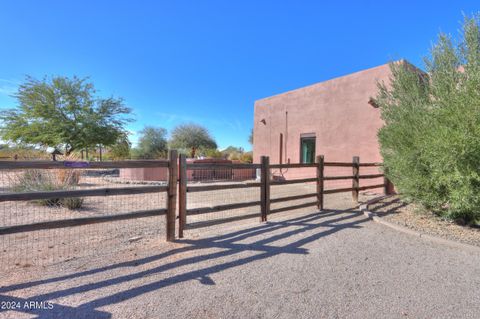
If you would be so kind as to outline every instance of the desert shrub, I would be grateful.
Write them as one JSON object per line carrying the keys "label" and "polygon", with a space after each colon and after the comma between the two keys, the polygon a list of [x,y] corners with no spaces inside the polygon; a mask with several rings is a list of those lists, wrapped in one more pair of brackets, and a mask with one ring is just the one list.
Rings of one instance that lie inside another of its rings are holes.
{"label": "desert shrub", "polygon": [[85,199],[81,198],[75,197],[77,198],[64,198],[60,200],[60,204],[65,207],[66,207],[71,210],[79,209],[82,207],[84,200]]}
{"label": "desert shrub", "polygon": [[[30,169],[20,174],[16,175],[11,182],[12,186],[12,191],[17,192],[38,192],[73,189],[79,182],[81,172],[73,170],[52,170]],[[81,207],[83,203],[83,198],[49,198],[51,199],[34,200],[33,203],[44,206],[63,206],[72,209],[77,209]]]}
{"label": "desert shrub", "polygon": [[438,43],[433,46],[430,56],[425,59],[426,69],[425,73],[403,61],[390,64],[392,73],[390,84],[380,84],[376,102],[380,107],[385,126],[379,131],[379,140],[387,174],[400,192],[406,197],[443,216],[471,223],[480,220],[480,37],[478,17],[465,19],[462,38],[457,44],[447,35],[440,35]]}
{"label": "desert shrub", "polygon": [[[27,170],[18,176],[13,183],[12,191],[16,192],[46,191],[59,190],[59,186],[55,182],[49,175],[41,171],[42,170],[33,169],[31,170]],[[39,200],[31,201],[37,204],[47,206],[54,206],[59,204],[60,198],[52,198],[50,199]]]}

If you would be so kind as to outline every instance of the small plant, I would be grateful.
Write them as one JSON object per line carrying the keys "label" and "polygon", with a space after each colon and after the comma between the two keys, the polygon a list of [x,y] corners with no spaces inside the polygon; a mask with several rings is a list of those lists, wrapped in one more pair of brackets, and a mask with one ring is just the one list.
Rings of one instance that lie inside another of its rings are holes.
{"label": "small plant", "polygon": [[[12,191],[17,192],[39,192],[65,190],[74,189],[76,185],[78,185],[80,178],[80,172],[72,170],[49,170],[31,169],[14,176],[12,183]],[[45,199],[31,201],[39,205],[52,207],[55,206],[63,206],[69,209],[80,209],[83,203],[83,198],[50,198]]]}

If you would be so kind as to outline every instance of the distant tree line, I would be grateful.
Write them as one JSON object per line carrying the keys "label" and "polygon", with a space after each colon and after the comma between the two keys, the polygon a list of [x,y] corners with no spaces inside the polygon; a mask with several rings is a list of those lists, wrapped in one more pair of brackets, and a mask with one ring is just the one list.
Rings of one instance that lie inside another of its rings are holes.
{"label": "distant tree line", "polygon": [[[172,131],[170,139],[167,138],[167,130],[163,128],[158,128],[147,126],[141,131],[137,147],[132,148],[130,154],[132,158],[166,158],[168,149],[175,149],[191,158],[200,157],[223,159],[237,160],[245,162],[252,162],[252,152],[245,152],[243,148],[239,147],[230,146],[223,150],[218,150],[216,141],[210,134],[206,128],[200,125],[191,123],[177,125]],[[128,152],[124,152],[125,157]]]}
{"label": "distant tree line", "polygon": [[41,150],[49,149],[69,157],[79,157],[88,159],[97,158],[112,159],[125,159],[129,158],[148,159],[165,158],[169,148],[174,148],[191,157],[204,157],[227,158],[249,161],[252,157],[240,148],[230,147],[223,151],[218,151],[216,142],[206,127],[193,123],[180,124],[171,131],[170,138],[167,138],[167,130],[163,128],[147,126],[142,130],[136,146],[132,147],[126,125],[133,121],[131,108],[127,107],[122,99],[113,97],[105,98],[97,96],[94,86],[88,79],[72,78],[59,76],[40,80],[29,77],[20,85],[15,96],[18,102],[18,107],[0,111],[0,135],[3,141],[8,143],[0,151],[0,156],[7,154],[17,154],[22,150],[28,151],[30,155],[39,156]]}

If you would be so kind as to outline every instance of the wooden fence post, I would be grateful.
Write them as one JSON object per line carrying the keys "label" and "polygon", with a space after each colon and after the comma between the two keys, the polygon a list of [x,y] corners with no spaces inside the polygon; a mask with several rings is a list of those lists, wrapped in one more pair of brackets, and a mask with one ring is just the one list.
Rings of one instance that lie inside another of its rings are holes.
{"label": "wooden fence post", "polygon": [[267,221],[267,217],[270,210],[270,173],[269,156],[262,156],[261,159],[261,197],[261,222]]}
{"label": "wooden fence post", "polygon": [[353,159],[352,165],[353,169],[353,176],[354,176],[352,180],[352,188],[354,189],[352,192],[352,196],[354,201],[358,203],[359,191],[359,167],[360,159],[358,156],[354,156]]}
{"label": "wooden fence post", "polygon": [[180,154],[179,159],[179,192],[178,196],[179,196],[178,204],[179,208],[179,238],[183,238],[183,233],[186,223],[186,217],[187,219],[186,212],[187,196],[186,192],[187,186],[187,179],[186,158],[186,154]]}
{"label": "wooden fence post", "polygon": [[384,168],[384,195],[389,195],[393,193],[393,186],[389,179],[387,177],[387,168]]}
{"label": "wooden fence post", "polygon": [[177,150],[169,150],[169,165],[168,169],[169,173],[168,186],[167,199],[166,230],[166,237],[167,241],[173,241],[175,238],[176,209],[177,185],[178,170],[177,163]]}
{"label": "wooden fence post", "polygon": [[270,169],[269,158],[267,155],[266,159],[265,168],[266,172],[265,181],[265,204],[266,202],[265,209],[266,207],[264,221],[267,221],[267,217],[270,213],[270,180],[271,182],[270,176],[271,178]]}
{"label": "wooden fence post", "polygon": [[316,157],[317,167],[317,206],[320,211],[322,211],[324,202],[323,200],[324,182],[324,155],[320,155]]}

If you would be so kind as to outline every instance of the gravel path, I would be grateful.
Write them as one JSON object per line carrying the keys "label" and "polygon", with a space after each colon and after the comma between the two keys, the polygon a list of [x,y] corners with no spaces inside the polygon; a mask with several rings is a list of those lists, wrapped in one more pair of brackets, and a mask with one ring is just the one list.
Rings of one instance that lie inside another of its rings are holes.
{"label": "gravel path", "polygon": [[[173,244],[136,242],[117,254],[90,260],[91,265],[82,265],[79,261],[43,268],[34,268],[16,276],[5,274],[1,277],[0,301],[20,301],[20,309],[0,313],[0,318],[260,318],[477,318],[480,311],[480,254],[474,251],[449,248],[392,230],[369,220],[357,210],[348,209],[343,211],[330,209],[320,213],[290,215],[285,219],[277,218],[265,224],[247,224],[234,228],[216,227]],[[52,310],[27,310],[24,301],[52,302]],[[127,257],[133,261],[122,262]]]}
{"label": "gravel path", "polygon": [[433,213],[420,209],[414,205],[402,202],[398,196],[393,196],[384,199],[370,206],[369,209],[384,220],[413,230],[420,233],[468,244],[480,247],[480,228],[459,225],[451,221],[443,219]]}

